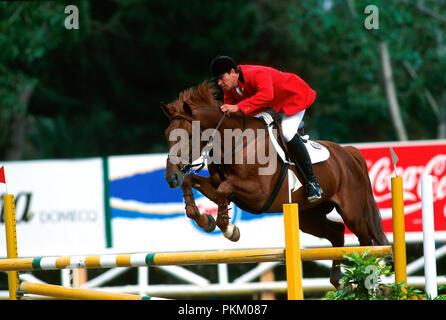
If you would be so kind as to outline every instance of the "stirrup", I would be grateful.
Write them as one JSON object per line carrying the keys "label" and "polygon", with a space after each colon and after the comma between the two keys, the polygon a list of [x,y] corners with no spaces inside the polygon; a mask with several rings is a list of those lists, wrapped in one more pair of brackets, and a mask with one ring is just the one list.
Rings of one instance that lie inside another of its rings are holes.
{"label": "stirrup", "polygon": [[[317,182],[309,182],[306,184],[307,198],[309,202],[315,202],[321,199],[322,197],[323,190]],[[312,190],[310,191],[314,191],[315,194],[311,195],[309,193],[310,187]]]}

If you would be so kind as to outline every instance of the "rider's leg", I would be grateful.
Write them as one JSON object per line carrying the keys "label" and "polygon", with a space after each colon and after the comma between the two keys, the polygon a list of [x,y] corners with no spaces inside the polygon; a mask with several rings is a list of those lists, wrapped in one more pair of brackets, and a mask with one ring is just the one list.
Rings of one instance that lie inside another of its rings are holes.
{"label": "rider's leg", "polygon": [[295,163],[298,169],[299,169],[305,180],[307,195],[309,201],[314,202],[321,199],[322,190],[314,174],[310,157],[306,148],[300,136],[297,132],[300,123],[305,112],[305,110],[290,116],[283,114],[282,118],[282,131],[287,145],[291,160]]}

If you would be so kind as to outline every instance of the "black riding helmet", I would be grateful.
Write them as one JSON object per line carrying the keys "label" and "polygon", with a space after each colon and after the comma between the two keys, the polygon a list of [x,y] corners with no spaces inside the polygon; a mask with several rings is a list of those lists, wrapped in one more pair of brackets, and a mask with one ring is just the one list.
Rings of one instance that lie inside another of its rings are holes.
{"label": "black riding helmet", "polygon": [[237,69],[237,65],[236,64],[232,58],[228,56],[219,56],[221,55],[217,56],[211,61],[210,66],[211,77],[211,81],[215,81],[216,80],[225,73],[230,72],[231,69]]}

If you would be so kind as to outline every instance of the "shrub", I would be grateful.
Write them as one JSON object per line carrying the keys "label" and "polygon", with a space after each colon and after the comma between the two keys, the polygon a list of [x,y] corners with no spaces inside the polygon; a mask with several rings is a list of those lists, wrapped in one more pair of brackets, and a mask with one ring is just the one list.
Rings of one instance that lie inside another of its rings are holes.
{"label": "shrub", "polygon": [[[379,258],[375,255],[368,256],[369,249],[360,254],[356,252],[342,256],[346,259],[346,263],[341,263],[341,267],[345,269],[345,275],[340,281],[341,289],[336,291],[328,291],[322,300],[396,300],[423,299],[432,300],[428,295],[424,294],[420,290],[407,286],[405,282],[388,284],[382,283],[382,276],[388,277],[394,274],[391,270],[392,266],[384,263],[390,256]],[[438,295],[434,300],[446,300],[446,295]],[[439,288],[440,291],[446,289],[446,285]]]}

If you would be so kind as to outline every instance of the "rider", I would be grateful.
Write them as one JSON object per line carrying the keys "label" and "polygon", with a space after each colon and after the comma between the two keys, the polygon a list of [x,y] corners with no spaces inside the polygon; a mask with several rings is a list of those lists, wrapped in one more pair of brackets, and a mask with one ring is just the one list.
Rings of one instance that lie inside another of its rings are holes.
{"label": "rider", "polygon": [[308,200],[313,203],[321,198],[322,190],[314,174],[309,154],[300,136],[297,132],[306,109],[315,101],[316,93],[301,78],[294,74],[282,72],[269,67],[254,65],[236,65],[233,59],[227,56],[217,56],[211,61],[210,68],[213,81],[217,80],[224,93],[224,103],[221,107],[222,112],[231,113],[241,111],[245,114],[253,116],[271,107],[282,114],[282,129],[292,161],[298,166],[305,180]]}

